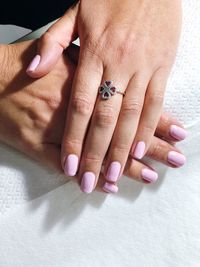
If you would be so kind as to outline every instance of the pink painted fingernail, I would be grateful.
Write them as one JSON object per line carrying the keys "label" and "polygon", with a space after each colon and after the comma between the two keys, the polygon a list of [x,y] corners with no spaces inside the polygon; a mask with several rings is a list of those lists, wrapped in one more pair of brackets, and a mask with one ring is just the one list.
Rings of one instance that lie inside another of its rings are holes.
{"label": "pink painted fingernail", "polygon": [[134,157],[138,159],[142,159],[143,155],[144,157],[145,147],[145,143],[143,141],[139,141],[141,142],[138,142],[134,150],[133,155]]}
{"label": "pink painted fingernail", "polygon": [[141,175],[143,179],[149,182],[155,182],[158,178],[158,174],[156,172],[149,169],[142,169]]}
{"label": "pink painted fingernail", "polygon": [[118,162],[112,162],[109,167],[106,175],[106,179],[111,182],[116,182],[119,176],[121,168],[121,164]]}
{"label": "pink painted fingernail", "polygon": [[78,157],[75,155],[74,154],[70,154],[67,158],[65,162],[64,169],[65,174],[68,176],[75,176],[77,172],[78,166]]}
{"label": "pink painted fingernail", "polygon": [[118,191],[118,186],[114,185],[115,184],[108,183],[106,182],[103,187],[103,190],[108,193],[117,193]]}
{"label": "pink painted fingernail", "polygon": [[170,151],[168,154],[167,161],[168,159],[168,162],[177,167],[179,167],[185,164],[186,160],[186,157],[183,155],[179,153],[174,151]]}
{"label": "pink painted fingernail", "polygon": [[183,128],[182,128],[176,125],[171,125],[170,128],[170,135],[174,138],[180,141],[185,139],[187,135],[186,129],[185,131]]}
{"label": "pink painted fingernail", "polygon": [[40,62],[41,58],[41,56],[40,55],[36,55],[33,59],[28,67],[26,72],[31,72],[35,71]]}
{"label": "pink painted fingernail", "polygon": [[93,191],[95,182],[95,174],[92,172],[85,172],[82,177],[81,186],[81,190],[86,193],[91,193]]}

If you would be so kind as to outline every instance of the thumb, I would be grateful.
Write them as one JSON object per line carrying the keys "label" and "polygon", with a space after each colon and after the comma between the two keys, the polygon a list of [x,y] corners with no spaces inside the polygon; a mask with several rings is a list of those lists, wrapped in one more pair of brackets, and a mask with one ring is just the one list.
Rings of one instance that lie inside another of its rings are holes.
{"label": "thumb", "polygon": [[26,70],[27,74],[33,78],[38,78],[43,76],[50,72],[56,64],[64,49],[69,46],[72,41],[76,39],[78,35],[77,30],[77,24],[76,20],[78,11],[78,3],[76,5],[67,10],[65,14],[48,29],[39,39],[38,44],[37,55],[35,56]]}

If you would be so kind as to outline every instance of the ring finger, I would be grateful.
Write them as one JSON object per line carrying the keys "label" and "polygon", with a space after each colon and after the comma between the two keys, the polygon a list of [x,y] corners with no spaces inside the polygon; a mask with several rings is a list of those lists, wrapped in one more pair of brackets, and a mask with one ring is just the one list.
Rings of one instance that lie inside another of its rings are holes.
{"label": "ring finger", "polygon": [[134,137],[137,129],[142,108],[144,99],[145,92],[148,84],[150,75],[147,73],[136,73],[129,83],[127,88],[125,97],[124,97],[118,121],[112,140],[110,148],[108,153],[108,157],[105,166],[105,177],[107,181],[112,182],[116,182],[119,178],[122,173],[127,160]]}

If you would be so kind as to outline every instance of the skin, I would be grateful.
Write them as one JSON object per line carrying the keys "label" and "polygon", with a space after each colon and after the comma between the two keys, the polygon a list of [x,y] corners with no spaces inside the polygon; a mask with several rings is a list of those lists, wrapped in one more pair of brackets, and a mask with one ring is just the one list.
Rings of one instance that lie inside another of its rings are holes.
{"label": "skin", "polygon": [[[77,62],[78,56],[78,51],[76,47],[70,47],[59,59],[56,65],[52,71],[41,79],[34,80],[26,75],[25,71],[30,60],[36,51],[37,41],[27,41],[21,43],[9,45],[4,45],[0,46],[1,77],[0,82],[0,140],[5,143],[14,147],[27,155],[43,164],[55,169],[62,171],[60,163],[61,144],[65,126],[66,110],[69,103],[71,85]],[[181,153],[172,143],[176,141],[170,135],[169,131],[171,124],[176,125],[181,127],[181,123],[164,113],[160,119],[154,136],[147,152],[147,156],[171,167],[175,167],[167,162],[167,156],[170,151],[177,151]],[[145,182],[140,175],[143,168],[151,168],[141,161],[136,160],[129,156],[124,169],[124,174],[132,179]],[[105,181],[104,177],[101,173],[97,189],[101,190],[102,185]],[[78,176],[74,178],[80,182]]]}
{"label": "skin", "polygon": [[[118,162],[120,166],[118,179],[123,172],[131,149],[135,158],[141,159],[148,151],[161,114],[165,89],[168,77],[175,58],[181,27],[181,0],[170,1],[148,0],[143,1],[139,0],[108,0],[104,1],[100,0],[95,1],[95,9],[93,0],[81,0],[77,5],[65,13],[63,17],[54,24],[41,38],[37,53],[41,56],[41,60],[37,68],[33,71],[28,71],[29,75],[34,78],[43,76],[53,68],[62,52],[76,36],[80,37],[80,53],[78,65],[73,83],[73,87],[68,108],[65,130],[62,142],[61,161],[64,170],[66,158],[70,155],[76,155],[79,160],[79,171],[77,163],[78,176],[81,180],[85,172],[93,173],[97,183],[102,164],[106,157],[104,176],[108,180],[107,171],[112,162]],[[106,101],[101,99],[98,93],[99,85],[106,80],[113,80],[116,87],[127,92],[124,98],[119,94]],[[137,152],[138,145],[143,143],[143,152],[140,148],[140,156]]]}

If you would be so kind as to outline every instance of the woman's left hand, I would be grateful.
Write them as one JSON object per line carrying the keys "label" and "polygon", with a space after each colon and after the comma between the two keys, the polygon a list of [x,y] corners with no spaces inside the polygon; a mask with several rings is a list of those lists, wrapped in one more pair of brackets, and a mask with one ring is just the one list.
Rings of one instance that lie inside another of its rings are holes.
{"label": "woman's left hand", "polygon": [[[136,0],[109,0],[105,1],[99,0],[81,0],[79,4],[72,8],[45,33],[41,40],[38,50],[39,55],[35,61],[28,69],[28,74],[34,77],[39,77],[51,70],[63,51],[76,36],[80,37],[80,50],[79,61],[74,80],[73,86],[62,145],[62,165],[66,174],[72,169],[75,176],[80,162],[79,175],[82,180],[95,179],[97,183],[102,164],[106,154],[105,175],[107,181],[115,182],[123,172],[131,147],[135,158],[140,159],[145,155],[149,147],[161,114],[164,94],[167,79],[175,57],[181,27],[181,1]],[[108,100],[103,100],[97,91],[101,83],[113,80],[113,86],[127,93],[123,97],[117,93]]]}
{"label": "woman's left hand", "polygon": [[[60,150],[65,123],[66,111],[66,107],[68,106],[72,80],[77,63],[78,57],[78,50],[75,46],[70,46],[60,59],[53,70],[49,74],[42,78],[34,81],[25,75],[25,68],[28,62],[36,50],[36,41],[27,41],[22,43],[0,46],[1,65],[0,94],[0,140],[12,146],[25,153],[39,162],[57,170],[62,171],[60,163]],[[163,114],[160,119],[150,146],[147,152],[148,157],[173,168],[181,167],[185,162],[185,157],[178,148],[171,144],[182,140],[186,137],[186,133],[180,122],[167,114]],[[149,182],[155,182],[159,175],[144,161],[133,159],[130,154],[124,169],[124,174],[130,178],[144,183]],[[98,190],[109,192],[115,192],[119,189],[116,184],[106,183],[104,178],[101,173],[98,183]],[[91,187],[84,187],[88,184],[81,184],[81,188],[89,190]]]}

